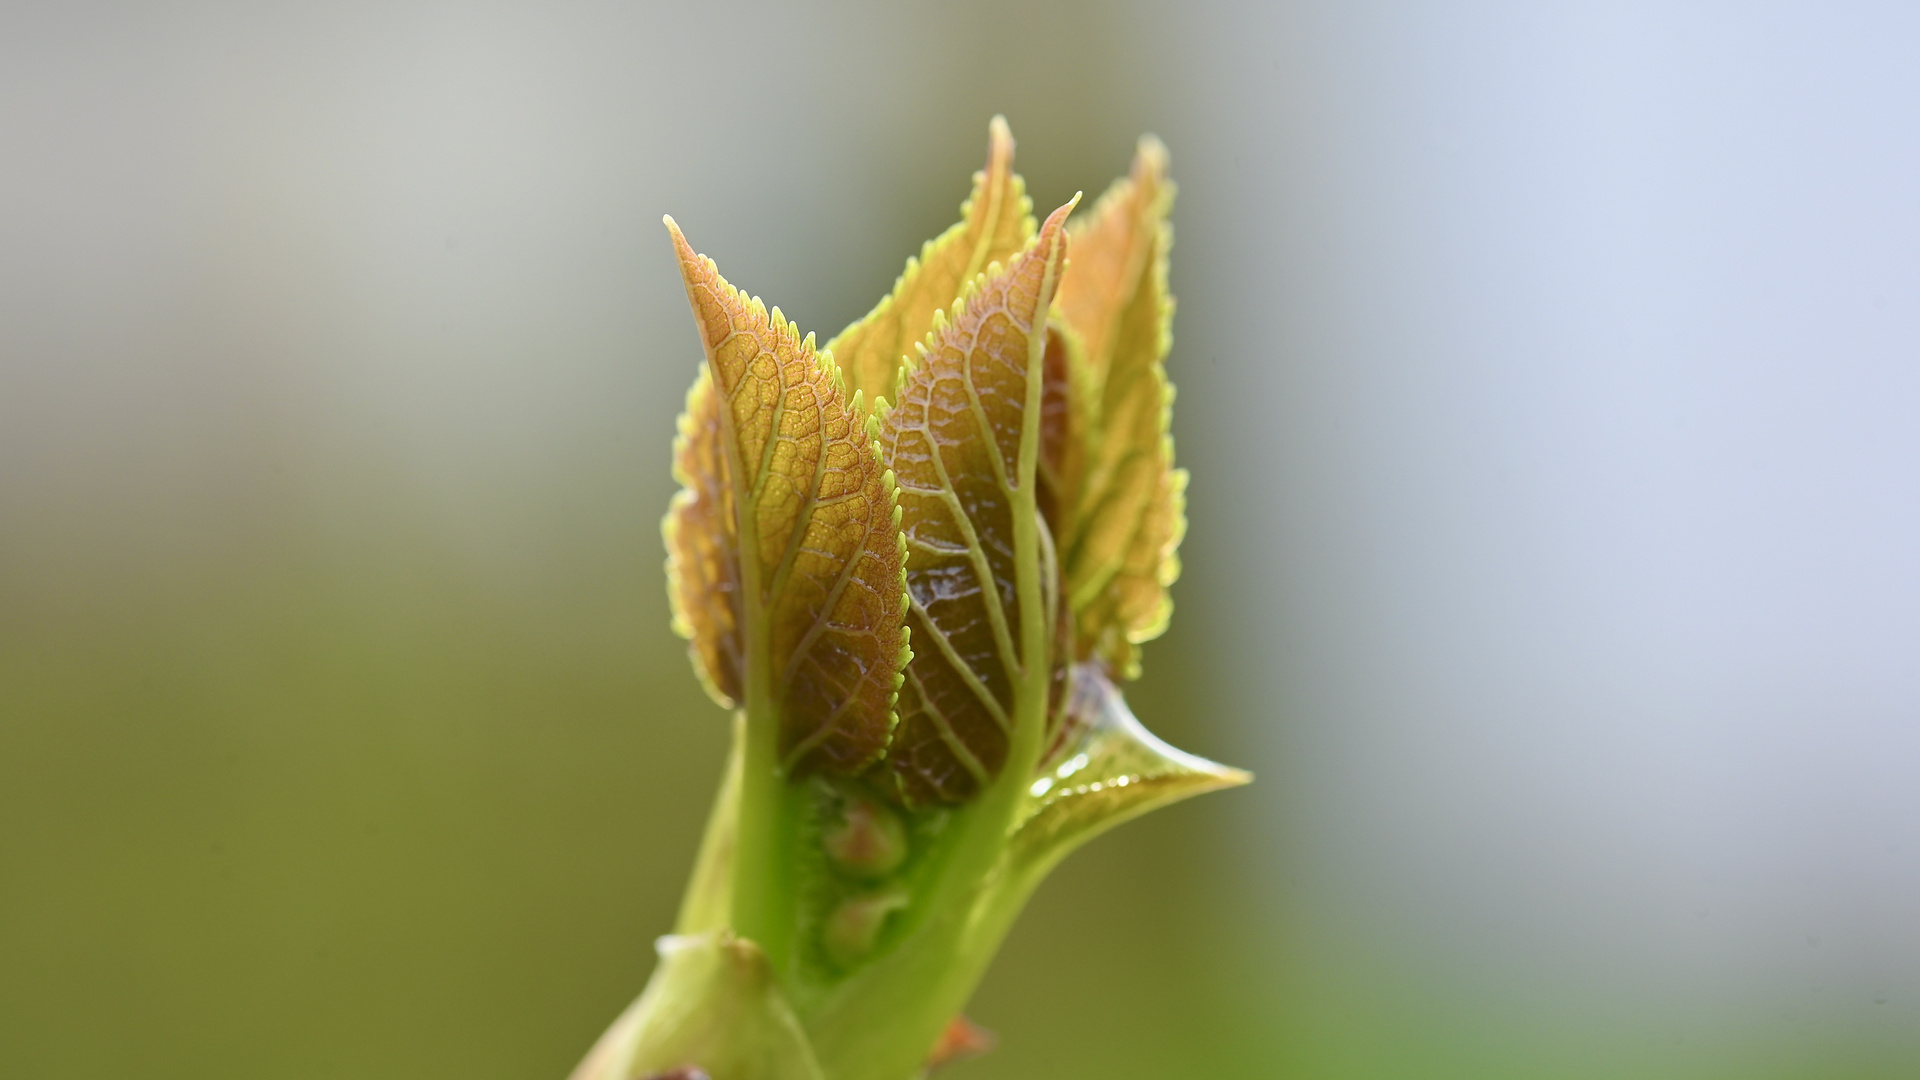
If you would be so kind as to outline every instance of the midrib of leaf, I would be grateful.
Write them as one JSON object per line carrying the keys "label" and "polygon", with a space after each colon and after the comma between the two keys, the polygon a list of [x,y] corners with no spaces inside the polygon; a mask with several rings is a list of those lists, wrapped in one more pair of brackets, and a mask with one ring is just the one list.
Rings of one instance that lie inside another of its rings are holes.
{"label": "midrib of leaf", "polygon": [[[817,508],[830,454],[824,435],[825,409],[816,405],[817,421],[823,432],[822,447],[804,503],[796,516],[794,528],[767,595],[769,601],[783,592],[803,545],[804,538]],[[865,554],[858,551],[840,570],[821,610],[792,652],[781,676],[782,698],[791,686],[810,650],[824,632],[843,592]],[[830,716],[786,755],[781,765],[786,768],[801,760],[831,734],[835,723],[854,699],[851,695]],[[776,438],[770,437],[763,453],[762,474],[756,486],[756,500],[771,468]],[[777,433],[785,411],[787,387],[783,379],[776,400],[771,430]],[[820,363],[831,364],[831,353],[821,354]],[[851,409],[856,417],[861,414],[857,397]],[[840,496],[836,502],[857,497],[857,492]]]}
{"label": "midrib of leaf", "polygon": [[[762,596],[761,603],[770,605],[774,597],[779,596],[789,576],[811,516],[829,455],[823,439],[823,445],[804,501],[796,516],[782,559],[777,565],[767,593]],[[755,479],[753,498],[756,508],[773,471],[772,465],[778,445],[795,443],[780,433],[786,409],[788,388],[783,378],[778,385],[766,443],[762,449],[760,470]],[[784,318],[777,306],[770,314],[776,324]],[[744,377],[735,392],[748,384]],[[817,419],[824,427],[824,418]]]}
{"label": "midrib of leaf", "polygon": [[761,455],[762,470],[757,476],[746,471],[732,400],[748,382],[744,379],[725,395],[727,407],[721,410],[722,433],[735,477],[754,476],[752,498],[734,500],[736,534],[740,541],[746,660],[744,678],[745,745],[743,754],[732,919],[734,931],[762,945],[776,971],[784,968],[790,942],[792,874],[782,838],[786,792],[779,757],[779,713],[771,685],[770,628],[762,580],[757,508],[768,473],[777,424],[785,397],[784,385],[776,397],[774,425]]}
{"label": "midrib of leaf", "polygon": [[[757,513],[779,444],[794,441],[781,434],[789,389],[784,379],[777,380],[775,398],[757,470],[749,473],[735,419],[734,401],[752,382],[745,371],[730,391],[718,386],[725,406],[719,412],[728,465],[735,477],[752,477],[750,498],[733,500],[742,582],[745,650],[743,711],[745,715],[732,920],[734,930],[762,945],[775,970],[783,970],[789,961],[793,919],[792,814],[788,812],[792,797],[785,780],[787,762],[779,752],[781,721],[772,668],[770,608],[791,568],[812,513],[829,455],[824,440],[810,488],[772,582],[765,584]],[[741,332],[729,326],[729,333],[711,346],[716,353]],[[784,316],[776,306],[765,315],[773,327],[785,324]],[[819,726],[809,740],[814,744],[832,729],[830,723]]]}

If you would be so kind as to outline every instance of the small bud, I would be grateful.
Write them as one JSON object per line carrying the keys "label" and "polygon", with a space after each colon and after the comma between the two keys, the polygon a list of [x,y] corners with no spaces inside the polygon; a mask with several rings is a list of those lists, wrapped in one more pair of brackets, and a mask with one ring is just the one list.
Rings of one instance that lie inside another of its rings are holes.
{"label": "small bud", "polygon": [[839,966],[848,967],[871,953],[887,918],[895,911],[908,906],[909,898],[904,892],[896,890],[854,897],[842,902],[829,918],[822,932],[822,942],[830,958]]}
{"label": "small bud", "polygon": [[851,876],[865,880],[877,880],[891,875],[905,859],[908,849],[906,830],[898,814],[891,809],[871,799],[856,795],[849,795],[841,801],[841,819],[826,830],[821,842],[828,857],[837,869]]}
{"label": "small bud", "polygon": [[928,1056],[924,1069],[928,1074],[951,1062],[979,1056],[993,1049],[997,1041],[993,1033],[962,1015],[956,1015]]}

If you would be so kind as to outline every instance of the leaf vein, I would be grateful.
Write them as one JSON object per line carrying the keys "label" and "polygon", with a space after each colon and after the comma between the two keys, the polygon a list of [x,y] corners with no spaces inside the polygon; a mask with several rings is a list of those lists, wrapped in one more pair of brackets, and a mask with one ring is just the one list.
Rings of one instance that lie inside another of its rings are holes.
{"label": "leaf vein", "polygon": [[921,615],[937,648],[963,682],[970,688],[999,726],[1005,731],[1011,731],[1011,722],[1000,702],[984,684],[972,668],[960,655],[945,632],[933,620],[919,599],[909,595],[909,607]]}

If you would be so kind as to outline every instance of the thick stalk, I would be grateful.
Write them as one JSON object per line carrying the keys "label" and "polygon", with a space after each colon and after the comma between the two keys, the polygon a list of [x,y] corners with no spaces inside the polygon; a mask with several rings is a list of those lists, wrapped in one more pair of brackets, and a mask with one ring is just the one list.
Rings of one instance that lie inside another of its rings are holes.
{"label": "thick stalk", "polygon": [[[821,1064],[835,1080],[906,1080],[915,1073],[940,1030],[964,1007],[1004,926],[989,917],[996,889],[992,878],[1029,773],[1014,771],[1011,752],[1006,770],[951,822],[955,841],[928,895],[914,899],[913,912],[924,919],[886,956],[801,1011]],[[1043,720],[1046,695],[1044,680],[1031,694],[1023,681],[1020,714]],[[1040,723],[1019,727],[1013,751],[1037,755]]]}
{"label": "thick stalk", "polygon": [[772,677],[766,648],[750,640],[741,776],[738,807],[737,858],[733,878],[732,925],[735,932],[760,946],[774,972],[784,975],[791,962],[795,903],[794,865],[796,824],[793,809],[798,792],[785,776],[779,756],[779,715],[770,690]]}

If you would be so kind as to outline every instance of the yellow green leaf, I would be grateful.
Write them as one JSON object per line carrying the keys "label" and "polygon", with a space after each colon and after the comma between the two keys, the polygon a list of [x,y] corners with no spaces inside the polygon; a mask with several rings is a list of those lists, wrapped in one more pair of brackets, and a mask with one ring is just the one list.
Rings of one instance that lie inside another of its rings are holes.
{"label": "yellow green leaf", "polygon": [[1063,737],[1029,790],[1029,799],[1009,843],[1009,862],[1017,873],[1042,872],[1079,845],[1118,824],[1162,806],[1203,793],[1248,784],[1252,775],[1175,749],[1153,735],[1136,719],[1102,664],[1075,664]]}
{"label": "yellow green leaf", "polygon": [[[677,626],[693,638],[693,651],[719,693],[737,701],[762,696],[778,713],[781,761],[789,768],[856,773],[884,752],[892,726],[894,699],[907,653],[902,546],[893,481],[878,458],[877,427],[847,394],[834,362],[781,315],[726,283],[711,260],[698,255],[667,219],[708,364],[690,396],[681,455],[694,482],[677,498],[667,527],[676,583]],[[696,596],[724,595],[727,581],[735,591],[734,619],[692,614]],[[704,486],[717,461],[722,478],[711,501]],[[694,563],[712,555],[718,571]]]}
{"label": "yellow green leaf", "polygon": [[1058,318],[1050,323],[1044,356],[1038,500],[1041,513],[1056,537],[1060,536],[1077,504],[1086,458],[1090,418],[1086,415],[1089,390],[1084,346],[1075,331]]}
{"label": "yellow green leaf", "polygon": [[903,359],[930,332],[935,315],[950,307],[967,284],[994,262],[1004,263],[1024,249],[1035,231],[1023,180],[1012,172],[1014,142],[1003,116],[992,119],[986,168],[974,174],[972,194],[961,207],[961,220],[924,245],[917,259],[910,257],[894,288],[870,313],[841,332],[827,346],[849,378],[851,387],[869,403],[894,394],[894,381]]}
{"label": "yellow green leaf", "polygon": [[[919,647],[901,691],[900,722],[889,757],[898,790],[909,803],[964,801],[996,774],[1005,761],[1017,718],[1016,693],[1030,663],[1023,631],[1022,594],[1040,601],[1041,552],[1037,538],[1022,558],[1017,532],[1042,528],[1034,499],[1040,452],[1040,383],[1047,319],[1067,249],[1064,222],[1072,203],[1051,215],[1035,241],[1002,271],[991,270],[945,315],[937,316],[919,358],[905,370],[900,400],[882,418],[882,454],[898,478],[904,535],[908,546],[909,624]],[[1040,635],[1049,630],[1045,613],[1035,613]]]}
{"label": "yellow green leaf", "polygon": [[1116,182],[1085,217],[1072,223],[1074,258],[1061,284],[1058,307],[1062,320],[1079,335],[1088,390],[1086,460],[1074,507],[1061,526],[1067,595],[1077,617],[1082,654],[1097,654],[1116,672],[1130,678],[1139,674],[1138,645],[1164,632],[1171,609],[1167,588],[1179,574],[1177,547],[1184,534],[1185,472],[1176,469],[1169,429],[1173,392],[1163,366],[1171,341],[1172,300],[1167,287],[1167,261],[1173,233],[1166,220],[1174,195],[1164,146],[1150,137],[1142,139],[1129,176]]}

